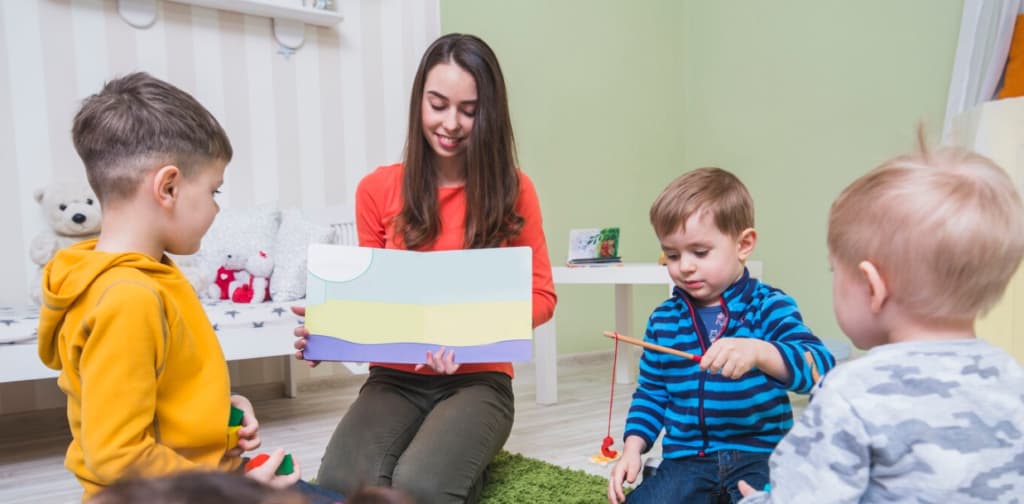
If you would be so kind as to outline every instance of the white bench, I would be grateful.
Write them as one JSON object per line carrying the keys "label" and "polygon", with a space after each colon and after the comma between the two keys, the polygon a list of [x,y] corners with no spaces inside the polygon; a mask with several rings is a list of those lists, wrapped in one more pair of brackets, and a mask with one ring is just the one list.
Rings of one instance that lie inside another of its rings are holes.
{"label": "white bench", "polygon": [[[203,301],[209,319],[214,326],[227,361],[279,356],[291,356],[294,352],[292,330],[300,319],[291,313],[290,306],[303,304],[301,300],[252,304],[237,304],[230,301]],[[36,333],[38,321],[38,307],[30,305],[15,307],[0,307],[0,383],[52,378],[58,377],[58,372],[44,366],[37,355]],[[342,244],[357,244],[357,238],[351,206],[337,206],[302,213],[311,221],[333,227],[337,238],[336,242]],[[290,367],[292,359],[288,359],[285,372],[286,395],[294,396],[295,388]],[[353,365],[348,368],[355,372],[365,372],[365,366]]]}
{"label": "white bench", "polygon": [[[290,331],[297,323],[298,318],[293,315],[288,308],[295,303],[233,304],[229,300],[204,305],[211,320],[214,324],[227,361],[273,356],[290,355],[293,351],[291,345],[294,338]],[[0,308],[0,383],[57,377],[58,372],[44,366],[38,356],[35,334],[38,317],[38,308],[33,305],[16,309],[8,307]],[[8,320],[16,322],[4,324]]]}

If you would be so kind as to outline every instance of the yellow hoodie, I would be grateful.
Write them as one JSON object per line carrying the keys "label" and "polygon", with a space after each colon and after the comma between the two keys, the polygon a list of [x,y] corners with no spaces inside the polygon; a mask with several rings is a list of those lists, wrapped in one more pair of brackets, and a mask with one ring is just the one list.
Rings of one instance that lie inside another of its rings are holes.
{"label": "yellow hoodie", "polygon": [[67,396],[67,415],[73,439],[67,451],[65,463],[85,489],[83,500],[123,476],[156,476],[193,468],[233,470],[241,463],[237,457],[227,457],[230,386],[226,364],[217,338],[189,282],[169,259],[158,262],[141,253],[110,253],[95,251],[95,239],[59,251],[43,271],[43,306],[40,313],[38,345],[39,356],[48,367],[61,371],[57,384]]}

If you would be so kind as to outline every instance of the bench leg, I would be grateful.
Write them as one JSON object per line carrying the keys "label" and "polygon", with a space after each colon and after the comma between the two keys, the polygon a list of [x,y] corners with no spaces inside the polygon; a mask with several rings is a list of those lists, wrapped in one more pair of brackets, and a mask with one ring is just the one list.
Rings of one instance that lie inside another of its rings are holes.
{"label": "bench leg", "polygon": [[543,405],[553,404],[557,402],[557,353],[556,320],[553,318],[546,323],[534,329],[534,356],[536,383],[536,403]]}
{"label": "bench leg", "polygon": [[296,372],[296,367],[294,364],[295,358],[291,355],[282,356],[284,369],[283,375],[284,377],[284,392],[286,397],[292,398],[297,397],[297,382],[295,374]]}

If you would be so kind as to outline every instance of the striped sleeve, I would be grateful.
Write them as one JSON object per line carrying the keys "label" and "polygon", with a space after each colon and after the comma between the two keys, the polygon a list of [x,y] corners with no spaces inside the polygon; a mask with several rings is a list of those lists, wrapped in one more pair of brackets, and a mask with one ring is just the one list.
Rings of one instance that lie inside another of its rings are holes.
{"label": "striped sleeve", "polygon": [[811,361],[820,375],[827,373],[835,364],[835,359],[821,340],[813,334],[804,322],[794,299],[780,291],[776,290],[766,298],[762,312],[761,330],[764,340],[777,348],[788,370],[790,378],[788,382],[781,382],[769,376],[768,379],[775,381],[788,390],[799,393],[808,393],[814,385],[812,377]]}
{"label": "striped sleeve", "polygon": [[[640,361],[636,392],[635,390],[626,421],[624,439],[632,435],[641,437],[645,442],[645,452],[653,446],[664,425],[664,418],[669,400],[669,394],[666,388],[661,361],[662,356],[657,352],[644,349]],[[656,343],[652,329],[654,315],[653,314],[645,332],[645,341],[649,343]]]}

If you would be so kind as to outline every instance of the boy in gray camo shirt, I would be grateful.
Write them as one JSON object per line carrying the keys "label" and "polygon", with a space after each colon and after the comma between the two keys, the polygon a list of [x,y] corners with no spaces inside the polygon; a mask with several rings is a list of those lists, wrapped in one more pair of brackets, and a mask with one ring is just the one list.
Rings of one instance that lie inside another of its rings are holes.
{"label": "boy in gray camo shirt", "polygon": [[770,491],[757,491],[742,483],[743,503],[863,502],[1024,503],[1024,369],[1011,355],[975,337],[974,322],[1000,299],[1024,254],[1024,206],[1012,180],[988,158],[961,149],[943,148],[928,152],[922,138],[920,152],[894,158],[850,184],[833,204],[829,220],[828,243],[833,274],[834,309],[840,326],[858,348],[870,351],[857,359],[836,368],[819,383],[811,403],[770,457]]}

